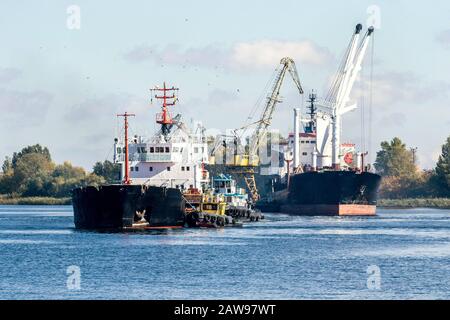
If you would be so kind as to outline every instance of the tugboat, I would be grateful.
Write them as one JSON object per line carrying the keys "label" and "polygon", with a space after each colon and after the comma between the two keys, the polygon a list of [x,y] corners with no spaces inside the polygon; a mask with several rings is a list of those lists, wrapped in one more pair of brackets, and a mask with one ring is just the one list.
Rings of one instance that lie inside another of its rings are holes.
{"label": "tugboat", "polygon": [[214,228],[223,227],[231,225],[236,225],[238,222],[226,214],[226,203],[223,195],[217,194],[211,192],[207,192],[201,195],[201,201],[199,205],[198,210],[194,210],[186,214],[186,220],[188,227],[195,227]]}
{"label": "tugboat", "polygon": [[241,225],[243,221],[258,221],[264,218],[260,210],[252,208],[247,194],[244,189],[237,187],[236,182],[230,175],[221,174],[211,179],[211,189],[204,191],[203,193],[196,189],[191,189],[183,194],[186,201],[186,220],[189,227],[206,227],[213,228],[227,226],[234,226]]}
{"label": "tugboat", "polygon": [[[316,102],[316,94],[312,93],[309,97],[309,112],[310,118],[301,119],[299,109],[295,109],[294,124],[294,134],[290,135],[286,153],[293,153],[293,160],[292,167],[287,166],[287,174],[279,181],[273,185],[273,192],[264,200],[257,204],[263,211],[280,212],[298,215],[333,215],[346,216],[350,215],[367,216],[372,216],[376,214],[377,191],[382,178],[377,174],[370,172],[364,160],[367,153],[355,151],[355,144],[341,143],[341,118],[343,114],[356,109],[356,105],[348,105],[350,92],[357,77],[371,36],[374,30],[373,26],[369,28],[362,41],[358,43],[362,25],[358,24],[352,37],[342,64],[325,100],[320,103]],[[300,123],[305,123],[304,132],[300,132]]]}
{"label": "tugboat", "polygon": [[250,221],[259,221],[260,219],[264,219],[264,217],[261,213],[261,211],[253,208],[247,194],[243,188],[238,188],[236,184],[236,180],[233,179],[231,175],[224,174],[220,174],[212,179],[212,186],[215,193],[223,195],[226,203],[226,207],[225,214],[235,219],[241,220],[246,219]]}

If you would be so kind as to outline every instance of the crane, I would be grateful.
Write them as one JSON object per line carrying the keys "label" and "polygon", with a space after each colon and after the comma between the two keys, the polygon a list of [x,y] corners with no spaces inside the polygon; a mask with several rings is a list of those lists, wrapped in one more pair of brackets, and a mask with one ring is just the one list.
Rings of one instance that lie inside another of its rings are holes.
{"label": "crane", "polygon": [[281,67],[276,75],[272,89],[267,97],[267,100],[262,113],[260,119],[252,123],[240,128],[233,130],[236,137],[237,132],[248,128],[252,126],[256,126],[253,132],[250,136],[251,138],[248,146],[241,155],[236,152],[233,160],[233,164],[227,165],[231,172],[243,176],[253,202],[255,202],[259,199],[259,195],[255,179],[255,168],[260,164],[258,152],[260,146],[266,137],[273,115],[277,103],[281,102],[280,95],[280,90],[287,72],[290,74],[293,81],[297,88],[300,95],[304,93],[300,81],[295,63],[293,58],[285,57],[280,60]]}
{"label": "crane", "polygon": [[356,27],[349,44],[340,67],[336,75],[326,98],[319,106],[324,107],[327,113],[331,115],[331,126],[332,136],[331,140],[332,146],[332,165],[334,170],[340,170],[340,145],[341,117],[344,114],[357,108],[356,104],[348,105],[351,91],[353,87],[358,75],[362,68],[362,63],[371,37],[374,31],[374,27],[369,27],[362,40],[359,43],[360,34],[363,26],[359,23]]}

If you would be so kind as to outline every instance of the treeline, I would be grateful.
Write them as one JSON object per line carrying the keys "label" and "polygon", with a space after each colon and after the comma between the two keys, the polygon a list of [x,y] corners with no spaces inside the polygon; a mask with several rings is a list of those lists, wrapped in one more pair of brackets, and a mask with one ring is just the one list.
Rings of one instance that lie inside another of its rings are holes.
{"label": "treeline", "polygon": [[81,167],[73,166],[69,161],[62,164],[55,164],[52,160],[51,155],[47,147],[36,144],[36,145],[25,147],[19,152],[14,152],[12,157],[6,157],[2,166],[2,172],[0,176],[0,194],[7,195],[10,197],[54,197],[58,198],[69,197],[72,189],[83,186],[90,185],[97,185],[105,183],[115,183],[119,181],[120,177],[120,167],[108,161],[98,162],[94,165],[93,172],[87,172]]}
{"label": "treeline", "polygon": [[378,198],[391,199],[418,198],[435,198],[439,197],[446,198],[450,198],[450,138],[449,136],[442,147],[443,148],[435,167],[431,170],[421,170],[415,165],[413,150],[409,149],[400,139],[396,137],[389,142],[386,141],[381,143],[381,149],[377,154],[375,165],[376,171],[383,177]]}

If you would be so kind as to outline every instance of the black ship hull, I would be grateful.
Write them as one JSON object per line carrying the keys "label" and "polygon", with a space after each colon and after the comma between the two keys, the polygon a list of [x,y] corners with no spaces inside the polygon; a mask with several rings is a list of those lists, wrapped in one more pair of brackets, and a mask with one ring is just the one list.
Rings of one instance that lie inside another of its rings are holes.
{"label": "black ship hull", "polygon": [[72,191],[72,198],[74,213],[74,221],[76,229],[97,230],[107,229],[112,230],[183,227],[185,218],[184,214],[185,202],[179,189],[137,185],[104,185],[99,187],[90,186],[81,188],[77,188]]}
{"label": "black ship hull", "polygon": [[381,180],[379,175],[367,172],[360,173],[352,171],[325,171],[323,172],[309,172],[291,175],[289,185],[289,189],[282,190],[275,192],[271,195],[272,200],[259,203],[258,205],[261,210],[268,212],[278,212],[301,215],[375,215],[376,211],[377,193]]}

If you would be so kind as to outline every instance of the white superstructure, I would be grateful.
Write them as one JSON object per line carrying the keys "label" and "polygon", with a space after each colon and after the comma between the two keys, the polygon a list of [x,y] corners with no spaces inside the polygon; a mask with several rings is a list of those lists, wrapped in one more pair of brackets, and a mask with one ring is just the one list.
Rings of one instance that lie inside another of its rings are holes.
{"label": "white superstructure", "polygon": [[[179,89],[174,87],[167,87],[165,82],[163,88],[155,87],[151,92],[162,93],[162,95],[155,94],[154,98],[162,101],[162,112],[156,115],[156,122],[162,125],[160,130],[149,139],[142,136],[136,136],[132,139],[127,141],[115,140],[114,151],[114,162],[122,165],[122,175],[121,180],[128,180],[126,184],[142,184],[156,186],[163,186],[185,190],[194,188],[200,190],[208,183],[209,177],[203,165],[208,163],[208,157],[207,142],[202,124],[196,123],[194,130],[188,128],[181,120],[181,114],[172,118],[168,106],[174,106],[178,99],[175,93]],[[126,146],[128,146],[128,164],[125,159]],[[125,127],[125,137],[127,137],[127,121]]]}
{"label": "white superstructure", "polygon": [[[167,136],[159,132],[149,139],[141,136],[135,137],[129,143],[129,158],[130,178],[132,184],[142,184],[158,186],[165,186],[183,189],[194,188],[201,189],[203,184],[207,183],[209,178],[207,172],[203,168],[203,164],[208,163],[208,158],[206,138],[201,129],[199,133],[193,133],[182,125],[174,125],[173,130]],[[124,171],[124,145],[116,142],[116,157],[115,161],[122,164],[122,174]]]}

